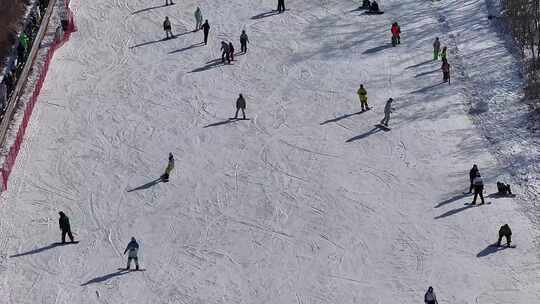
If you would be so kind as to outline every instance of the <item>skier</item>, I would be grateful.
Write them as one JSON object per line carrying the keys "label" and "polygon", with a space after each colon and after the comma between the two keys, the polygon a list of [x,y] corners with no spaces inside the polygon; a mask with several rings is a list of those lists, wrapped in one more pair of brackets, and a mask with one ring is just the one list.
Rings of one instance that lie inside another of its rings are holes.
{"label": "skier", "polygon": [[66,233],[72,242],[75,242],[71,231],[69,219],[64,213],[65,212],[61,211],[59,213],[60,216],[59,221],[59,227],[62,233],[62,243],[63,243],[67,242],[65,241]]}
{"label": "skier", "polygon": [[229,45],[224,41],[222,41],[221,44],[222,56],[222,63],[225,63],[226,60],[230,65],[230,58]]}
{"label": "skier", "polygon": [[209,34],[210,26],[207,19],[204,23],[202,26],[203,31],[204,35],[204,44],[207,45],[208,35]]}
{"label": "skier", "polygon": [[470,204],[475,205],[476,203],[477,196],[480,196],[481,200],[481,204],[483,204],[485,203],[483,195],[483,191],[484,187],[483,181],[479,172],[478,172],[475,177],[473,181],[474,195],[473,202]]}
{"label": "skier", "polygon": [[285,11],[285,0],[278,0],[277,10],[280,14],[281,13]]}
{"label": "skier", "polygon": [[502,182],[497,182],[497,184],[498,194],[502,196],[508,195],[512,195],[511,189],[509,184],[506,184]]}
{"label": "skier", "polygon": [[174,168],[175,164],[175,161],[172,153],[169,153],[168,162],[168,164],[165,170],[165,173],[161,176],[161,180],[164,182],[168,182],[170,174]]}
{"label": "skier", "polygon": [[367,92],[364,87],[363,84],[361,84],[359,89],[358,89],[357,93],[359,96],[360,101],[361,105],[362,112],[363,112],[370,109],[367,102],[368,98],[367,96]]}
{"label": "skier", "polygon": [[441,60],[446,60],[447,58],[447,48],[448,47],[444,46],[441,53],[440,54]]}
{"label": "skier", "polygon": [[[400,32],[401,34],[400,28],[397,22],[394,22],[392,25],[391,29],[392,37],[392,45],[395,46],[397,45],[395,44],[400,44]],[[376,3],[375,1],[374,3]]]}
{"label": "skier", "polygon": [[245,30],[243,30],[241,35],[240,36],[241,51],[242,53],[246,53],[247,51],[247,43],[249,43],[249,40],[247,34],[246,35]]}
{"label": "skier", "polygon": [[379,13],[380,11],[380,9],[378,3],[377,4],[376,0],[373,0],[370,7],[369,12],[374,13]]}
{"label": "skier", "polygon": [[479,172],[478,168],[476,164],[473,164],[473,166],[470,170],[469,172],[470,186],[469,191],[466,193],[468,194],[472,193],[473,187],[473,183],[474,179]]}
{"label": "skier", "polygon": [[124,252],[124,256],[127,252],[128,253],[128,257],[127,266],[125,270],[130,270],[131,260],[134,260],[136,268],[136,270],[139,270],[138,255],[139,245],[134,237],[132,237],[130,242],[128,244]]}
{"label": "skier", "polygon": [[440,44],[439,37],[436,37],[436,38],[433,44],[433,49],[434,59],[432,60],[438,60],[440,49]]}
{"label": "skier", "polygon": [[381,121],[380,124],[385,126],[387,127],[389,122],[390,116],[390,114],[392,110],[392,105],[393,99],[391,98],[389,98],[386,103],[384,110],[384,117]]}
{"label": "skier", "polygon": [[174,35],[172,34],[171,25],[170,21],[168,17],[165,17],[165,19],[163,23],[163,27],[166,34],[166,39],[174,38]]}
{"label": "skier", "polygon": [[166,6],[170,4],[170,5],[174,5],[173,1],[171,0],[165,0],[165,6]]}
{"label": "skier", "polygon": [[363,0],[362,6],[358,8],[361,9],[370,9],[371,7],[371,5],[370,0]]}
{"label": "skier", "polygon": [[195,32],[196,31],[198,31],[202,26],[202,22],[203,18],[202,13],[199,7],[197,7],[195,12],[194,14],[196,22]]}
{"label": "skier", "polygon": [[234,61],[234,52],[235,50],[233,45],[232,42],[229,42],[228,46],[229,48],[229,53],[230,61]]}
{"label": "skier", "polygon": [[234,119],[237,119],[239,111],[241,110],[242,112],[243,117],[244,121],[246,119],[245,110],[246,106],[246,102],[242,94],[239,94],[239,96],[236,102],[236,111]]}
{"label": "skier", "polygon": [[443,82],[448,82],[450,85],[450,66],[446,58],[442,61],[441,69],[443,73]]}
{"label": "skier", "polygon": [[508,224],[504,224],[506,225],[501,226],[499,232],[499,236],[497,244],[497,246],[501,246],[501,242],[503,237],[505,237],[507,242],[507,247],[510,247],[511,245],[511,238],[512,232]]}
{"label": "skier", "polygon": [[434,287],[430,286],[429,287],[426,293],[425,292],[424,300],[425,304],[438,304],[435,293],[434,294],[433,288]]}

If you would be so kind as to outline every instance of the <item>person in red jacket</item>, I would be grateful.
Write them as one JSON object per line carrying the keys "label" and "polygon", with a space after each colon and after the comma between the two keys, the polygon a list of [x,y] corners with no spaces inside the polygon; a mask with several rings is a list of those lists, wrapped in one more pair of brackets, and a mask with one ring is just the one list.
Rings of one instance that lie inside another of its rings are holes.
{"label": "person in red jacket", "polygon": [[397,22],[394,22],[392,25],[391,29],[392,37],[392,43],[394,47],[396,44],[400,44],[400,32],[401,34],[400,28]]}

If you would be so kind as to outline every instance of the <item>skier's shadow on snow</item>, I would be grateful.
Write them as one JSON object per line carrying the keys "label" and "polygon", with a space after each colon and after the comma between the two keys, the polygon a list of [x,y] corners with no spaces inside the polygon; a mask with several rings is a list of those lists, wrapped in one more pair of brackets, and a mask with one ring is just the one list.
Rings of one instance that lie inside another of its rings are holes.
{"label": "skier's shadow on snow", "polygon": [[392,47],[392,45],[390,44],[387,44],[383,45],[369,49],[363,52],[363,54],[371,54],[379,52]]}
{"label": "skier's shadow on snow", "polygon": [[26,252],[13,255],[10,256],[10,258],[20,257],[23,256],[36,254],[47,250],[64,245],[60,243],[52,243],[50,245],[32,250]]}
{"label": "skier's shadow on snow", "polygon": [[414,77],[416,78],[431,74],[435,73],[440,71],[440,69],[436,69],[436,70],[429,71],[417,74]]}
{"label": "skier's shadow on snow", "polygon": [[132,49],[136,48],[153,44],[170,40],[175,39],[181,36],[186,35],[190,33],[193,33],[193,31],[189,31],[181,33],[175,35],[174,34],[172,38],[163,38],[158,40],[150,41],[146,42],[131,46],[128,48]]}
{"label": "skier's shadow on snow", "polygon": [[[281,13],[276,10],[270,10],[272,11],[265,12],[251,17],[252,20],[256,20],[265,18],[280,14]],[[287,11],[289,11],[289,9],[284,10]]]}
{"label": "skier's shadow on snow", "polygon": [[[133,15],[138,14],[143,12],[159,8],[170,6],[170,5],[158,5],[159,6],[155,6],[139,10],[136,11],[131,14]],[[171,5],[175,5],[177,3],[175,3],[171,4]]]}
{"label": "skier's shadow on snow", "polygon": [[508,195],[497,193],[499,192],[494,192],[496,193],[492,193],[485,197],[490,198],[512,198],[516,197],[516,194],[506,194]]}
{"label": "skier's shadow on snow", "polygon": [[125,270],[119,270],[119,271],[105,275],[98,277],[95,278],[90,280],[85,283],[84,283],[79,286],[86,286],[90,284],[99,283],[110,279],[119,276],[124,275],[129,273],[129,271]]}
{"label": "skier's shadow on snow", "polygon": [[423,88],[410,92],[410,94],[423,93],[424,93],[442,84],[444,84],[444,82],[440,82],[433,85]]}
{"label": "skier's shadow on snow", "polygon": [[370,130],[364,133],[351,138],[345,141],[347,142],[351,142],[368,137],[369,136],[382,131],[382,129],[378,127],[375,127]]}
{"label": "skier's shadow on snow", "polygon": [[497,243],[496,243],[488,245],[485,249],[484,249],[477,254],[477,256],[478,258],[487,256],[488,255],[492,254],[505,249],[509,247],[505,246],[497,246]]}
{"label": "skier's shadow on snow", "polygon": [[450,210],[440,215],[435,217],[435,219],[439,219],[447,217],[453,215],[471,208],[475,207],[475,205],[469,204],[470,205],[466,205],[463,207],[458,208]]}
{"label": "skier's shadow on snow", "polygon": [[141,190],[147,189],[161,182],[163,182],[162,181],[161,177],[138,187],[128,190],[127,191],[127,192],[131,192]]}
{"label": "skier's shadow on snow", "polygon": [[438,208],[444,205],[457,201],[470,195],[470,194],[465,193],[461,193],[456,195],[455,195],[439,203],[434,207],[437,208]]}
{"label": "skier's shadow on snow", "polygon": [[209,61],[205,66],[193,70],[188,73],[193,73],[200,72],[212,69],[220,66],[225,65],[222,61],[222,59],[220,58]]}
{"label": "skier's shadow on snow", "polygon": [[200,43],[193,44],[187,47],[186,47],[176,50],[170,52],[167,54],[173,54],[186,51],[191,49],[199,47],[204,46],[204,42],[200,42]]}
{"label": "skier's shadow on snow", "polygon": [[212,127],[217,126],[228,124],[230,123],[240,121],[237,119],[229,119],[221,121],[215,123],[209,124],[203,127],[204,128]]}
{"label": "skier's shadow on snow", "polygon": [[324,125],[333,122],[337,122],[341,120],[345,119],[352,116],[364,113],[366,111],[361,111],[353,113],[342,115],[342,116],[331,119],[325,121],[320,123],[320,125]]}
{"label": "skier's shadow on snow", "polygon": [[425,61],[415,65],[408,66],[406,69],[410,69],[414,68],[419,67],[426,64],[436,62],[435,60],[427,60],[429,61]]}

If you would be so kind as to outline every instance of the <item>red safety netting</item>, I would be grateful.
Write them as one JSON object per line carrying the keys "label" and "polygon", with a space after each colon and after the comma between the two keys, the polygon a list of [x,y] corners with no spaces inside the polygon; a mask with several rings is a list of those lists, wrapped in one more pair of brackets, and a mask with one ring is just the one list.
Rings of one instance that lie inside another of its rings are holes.
{"label": "red safety netting", "polygon": [[22,122],[19,126],[16,136],[15,142],[11,145],[0,170],[2,177],[2,186],[3,191],[7,190],[8,180],[14,165],[24,138],[25,133],[34,107],[37,101],[47,74],[49,66],[55,51],[67,41],[69,40],[71,34],[77,31],[76,25],[75,25],[73,12],[69,8],[69,1],[66,1],[66,9],[68,13],[69,19],[68,27],[61,39],[55,40],[47,52],[43,66],[40,72],[31,97],[25,108]]}

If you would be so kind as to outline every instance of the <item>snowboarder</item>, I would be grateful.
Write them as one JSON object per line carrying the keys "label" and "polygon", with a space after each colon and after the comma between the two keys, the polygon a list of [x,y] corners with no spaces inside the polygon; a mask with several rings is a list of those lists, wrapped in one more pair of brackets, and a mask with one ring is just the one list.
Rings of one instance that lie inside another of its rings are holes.
{"label": "snowboarder", "polygon": [[473,181],[474,196],[473,201],[471,204],[474,205],[476,204],[476,200],[479,195],[481,199],[481,204],[483,204],[485,203],[483,195],[484,184],[480,174],[479,171],[476,175],[476,176]]}
{"label": "snowboarder", "polygon": [[472,193],[474,183],[473,185],[473,183],[474,179],[479,172],[478,168],[476,164],[473,164],[473,166],[470,170],[469,172],[470,186],[469,191],[466,193],[468,194]]}
{"label": "snowboarder", "polygon": [[136,268],[134,269],[139,270],[138,255],[139,245],[134,237],[132,237],[130,242],[128,244],[124,252],[124,256],[127,252],[128,253],[128,257],[127,266],[125,270],[130,270],[131,261],[134,260]]}
{"label": "snowboarder", "polygon": [[235,50],[233,45],[232,42],[229,42],[228,47],[229,45],[229,53],[230,61],[234,61],[234,52]]}
{"label": "snowboarder", "polygon": [[195,12],[194,14],[196,22],[195,32],[196,31],[198,31],[202,26],[202,22],[203,18],[202,13],[199,7],[197,7]]}
{"label": "snowboarder", "polygon": [[440,54],[441,60],[446,60],[447,58],[447,48],[448,47],[444,46],[441,53]]}
{"label": "snowboarder", "polygon": [[387,127],[389,122],[390,116],[390,114],[392,110],[392,105],[393,99],[391,98],[389,98],[386,103],[384,110],[384,117],[381,121],[380,124],[385,126]]}
{"label": "snowboarder", "polygon": [[204,35],[204,44],[207,45],[208,35],[209,34],[210,26],[207,19],[204,23],[202,26],[203,31]]}
{"label": "snowboarder", "polygon": [[244,121],[246,119],[245,110],[246,106],[246,102],[242,94],[239,94],[239,96],[236,102],[236,111],[234,119],[236,119],[238,118],[238,114],[241,109],[243,117]]}
{"label": "snowboarder", "polygon": [[441,69],[443,73],[443,82],[448,82],[450,85],[450,66],[447,60],[448,59],[443,59],[441,67]]}
{"label": "snowboarder", "polygon": [[168,164],[163,175],[161,176],[161,180],[164,182],[168,182],[169,180],[170,174],[174,168],[175,164],[175,161],[172,153],[169,153],[168,162]]}
{"label": "snowboarder", "polygon": [[433,60],[438,60],[440,51],[440,44],[439,37],[436,37],[436,38],[433,44]]}
{"label": "snowboarder", "polygon": [[174,38],[174,35],[172,34],[171,25],[170,21],[168,17],[165,17],[165,19],[163,23],[163,28],[166,34],[166,39]]}
{"label": "snowboarder", "polygon": [[245,31],[246,30],[243,30],[241,35],[240,36],[241,51],[242,53],[246,53],[247,51],[247,43],[249,43],[249,40],[247,35]]}
{"label": "snowboarder", "polygon": [[380,9],[378,3],[377,4],[376,0],[373,0],[369,9],[369,12],[374,13],[379,13],[380,11]]}
{"label": "snowboarder", "polygon": [[425,292],[424,300],[425,304],[438,304],[435,293],[434,294],[433,288],[434,287],[430,286],[429,287],[426,293]]}
{"label": "snowboarder", "polygon": [[512,232],[508,224],[504,224],[506,225],[501,226],[499,232],[499,236],[497,244],[497,246],[501,246],[501,242],[503,237],[505,237],[507,242],[507,246],[510,247],[511,245],[511,238]]}
{"label": "snowboarder", "polygon": [[363,0],[361,8],[360,6],[359,9],[370,9],[371,7],[371,5],[370,0]]}
{"label": "snowboarder", "polygon": [[222,63],[225,63],[226,60],[230,65],[230,56],[229,45],[224,41],[221,42],[222,58]]}
{"label": "snowboarder", "polygon": [[278,0],[277,10],[280,14],[281,13],[285,11],[285,0]]}
{"label": "snowboarder", "polygon": [[362,83],[360,86],[360,87],[357,92],[358,95],[360,100],[362,112],[363,112],[370,109],[367,102],[368,98],[367,96],[367,92],[364,87]]}
{"label": "snowboarder", "polygon": [[512,195],[511,188],[509,184],[506,184],[502,182],[497,182],[497,184],[498,194],[502,196],[511,195]]}
{"label": "snowboarder", "polygon": [[173,1],[171,0],[165,0],[165,6],[170,5],[174,5]]}
{"label": "snowboarder", "polygon": [[397,45],[395,44],[400,44],[400,32],[401,34],[400,28],[397,22],[394,22],[392,25],[391,29],[392,37],[392,45],[395,46]]}
{"label": "snowboarder", "polygon": [[60,216],[59,221],[59,227],[62,233],[61,235],[62,243],[65,243],[66,233],[72,242],[74,242],[74,239],[71,230],[69,219],[62,210],[59,213]]}

